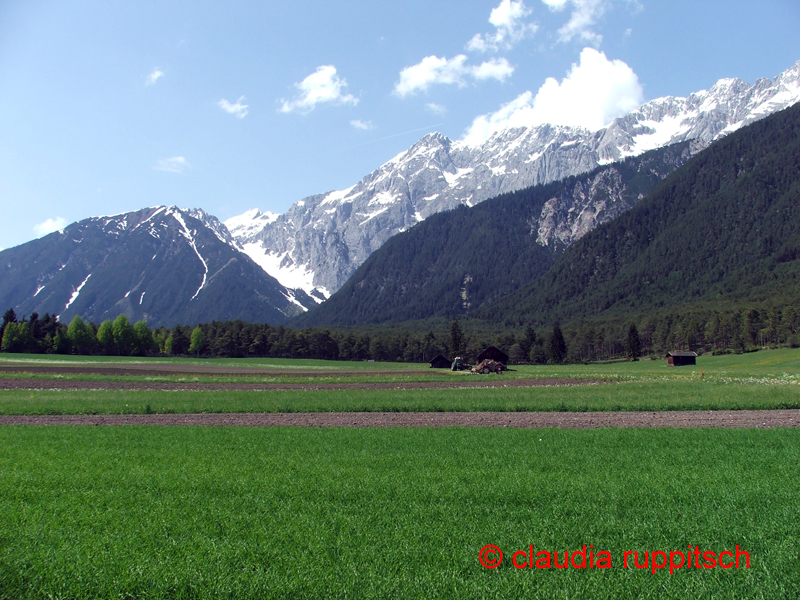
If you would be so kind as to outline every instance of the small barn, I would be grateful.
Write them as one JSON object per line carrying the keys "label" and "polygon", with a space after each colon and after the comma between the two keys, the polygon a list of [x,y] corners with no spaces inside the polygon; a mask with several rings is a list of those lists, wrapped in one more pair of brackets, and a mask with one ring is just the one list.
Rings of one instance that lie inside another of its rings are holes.
{"label": "small barn", "polygon": [[434,368],[445,369],[451,367],[451,361],[444,356],[440,354],[430,361],[430,368]]}
{"label": "small barn", "polygon": [[696,359],[698,355],[694,352],[676,352],[668,352],[665,356],[669,366],[687,366],[696,365]]}
{"label": "small barn", "polygon": [[477,356],[477,362],[479,363],[487,359],[493,360],[503,364],[504,366],[508,364],[509,356],[494,346],[490,346]]}

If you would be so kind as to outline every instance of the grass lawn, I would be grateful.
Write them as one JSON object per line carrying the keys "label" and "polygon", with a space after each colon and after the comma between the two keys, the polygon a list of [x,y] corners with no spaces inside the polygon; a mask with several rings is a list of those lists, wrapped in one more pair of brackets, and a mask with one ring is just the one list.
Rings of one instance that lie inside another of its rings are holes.
{"label": "grass lawn", "polygon": [[[793,598],[800,594],[800,502],[800,432],[793,430],[509,430],[425,429],[355,430],[331,429],[4,427],[0,433],[0,598],[301,598],[625,598]],[[681,551],[690,544],[717,553],[739,546],[750,554],[750,569],[641,570],[621,567],[624,551]],[[576,551],[585,544],[610,553],[612,569],[517,569],[510,563],[514,551]],[[490,571],[479,564],[478,552],[489,543],[504,551],[503,565]]]}

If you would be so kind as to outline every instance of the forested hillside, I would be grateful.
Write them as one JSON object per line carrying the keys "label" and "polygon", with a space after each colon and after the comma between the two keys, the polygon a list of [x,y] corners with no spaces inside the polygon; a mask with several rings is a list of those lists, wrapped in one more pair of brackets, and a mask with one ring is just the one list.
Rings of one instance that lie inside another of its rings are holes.
{"label": "forested hillside", "polygon": [[800,106],[795,106],[731,135],[702,152],[669,177],[648,198],[617,219],[594,230],[567,249],[548,273],[511,295],[478,312],[477,316],[513,327],[523,324],[540,325],[591,318],[612,319],[636,318],[668,310],[730,310],[749,306],[778,307],[796,304],[800,298]]}
{"label": "forested hillside", "polygon": [[[462,206],[452,211],[436,214],[409,230],[392,238],[363,264],[341,289],[322,305],[294,319],[290,324],[301,327],[362,324],[461,315],[513,292],[546,272],[553,264],[565,245],[600,223],[610,220],[631,208],[665,177],[691,157],[690,142],[685,142],[597,169],[593,172],[554,183],[503,195],[470,208]],[[559,222],[561,229],[551,226],[553,222]],[[551,218],[560,211],[559,219]]]}

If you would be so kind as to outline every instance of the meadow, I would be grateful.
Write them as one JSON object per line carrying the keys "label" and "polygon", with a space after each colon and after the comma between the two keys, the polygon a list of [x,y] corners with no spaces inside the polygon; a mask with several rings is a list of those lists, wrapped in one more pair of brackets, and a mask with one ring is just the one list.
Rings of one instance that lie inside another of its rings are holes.
{"label": "meadow", "polygon": [[[156,376],[87,374],[22,374],[0,373],[0,380],[26,378],[34,389],[36,380],[90,381],[98,383],[95,390],[0,390],[0,414],[76,414],[278,412],[370,411],[385,412],[410,411],[495,411],[718,410],[800,408],[800,350],[783,349],[741,355],[701,356],[696,367],[669,368],[664,360],[581,365],[516,366],[502,375],[481,376],[427,369],[427,365],[404,363],[382,363],[276,359],[150,359],[95,357],[0,356],[0,366],[76,367],[159,366],[198,368],[212,367],[262,369],[264,373],[226,374],[180,374],[160,373]],[[102,390],[105,381],[186,384],[218,382],[310,385],[308,389],[252,391],[246,390]],[[550,378],[599,381],[605,384],[524,388],[504,387],[485,389],[455,388],[402,389],[405,382],[463,382]],[[364,389],[313,390],[315,384],[365,383]],[[392,383],[394,389],[370,389],[369,383]]]}
{"label": "meadow", "polygon": [[[800,432],[796,429],[601,429],[595,430],[454,428],[324,429],[297,428],[0,426],[0,598],[673,598],[794,598],[800,595]],[[595,379],[610,383],[570,387],[411,390],[165,391],[116,390],[78,391],[0,390],[0,414],[377,410],[629,410],[770,408],[798,405],[800,350],[778,350],[738,356],[701,357],[697,368],[668,369],[663,361],[593,365],[518,367],[501,377]],[[337,380],[428,381],[429,371],[419,365],[312,361],[155,359],[169,365],[275,369],[252,378],[313,381],[312,370]],[[750,568],[640,569],[622,566],[625,551],[686,552],[688,546],[707,552],[735,551],[737,545],[750,556]],[[517,569],[512,562],[516,551],[574,553],[608,551],[611,568]],[[153,365],[145,359],[15,356],[25,364]],[[487,544],[502,548],[504,559],[496,569],[482,566],[478,555]],[[130,376],[92,375],[99,385]],[[177,382],[193,376],[166,374],[159,380]],[[477,377],[443,372],[435,378]],[[38,373],[29,379],[58,377]]]}
{"label": "meadow", "polygon": [[[307,429],[8,427],[0,429],[0,598],[349,598],[565,598],[684,597],[789,598],[800,593],[797,541],[800,537],[799,434],[793,430],[533,430],[479,429],[311,430]],[[749,553],[751,568],[662,570],[623,568],[624,551],[685,551],[688,545],[717,553],[739,547]],[[610,569],[516,569],[511,562],[514,551],[575,552],[585,545],[611,553]],[[483,568],[477,555],[488,543],[503,549],[505,559],[497,569]]]}

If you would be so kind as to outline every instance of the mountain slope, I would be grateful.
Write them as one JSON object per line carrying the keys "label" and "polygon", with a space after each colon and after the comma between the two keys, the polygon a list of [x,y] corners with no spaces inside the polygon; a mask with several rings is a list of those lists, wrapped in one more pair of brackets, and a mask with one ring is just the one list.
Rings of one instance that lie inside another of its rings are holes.
{"label": "mountain slope", "polygon": [[463,206],[430,217],[410,230],[395,236],[370,256],[341,289],[320,306],[291,321],[296,326],[349,325],[420,319],[436,316],[459,316],[510,293],[546,272],[566,246],[597,226],[618,216],[632,207],[661,181],[691,157],[690,142],[685,142],[600,168],[592,172],[557,182],[503,195],[468,209]]}
{"label": "mountain slope", "polygon": [[548,273],[509,296],[476,312],[478,317],[508,324],[550,325],[554,322],[595,317],[623,317],[678,306],[740,306],[754,303],[794,304],[800,301],[800,106],[794,106],[727,137],[697,156],[662,183],[654,193],[621,217],[592,231],[567,249]]}
{"label": "mountain slope", "polygon": [[285,285],[312,291],[315,287],[325,297],[340,288],[360,264],[392,236],[441,211],[463,205],[472,206],[494,196],[590,171],[598,166],[681,141],[696,140],[701,146],[800,100],[800,62],[773,80],[761,79],[752,86],[738,79],[723,79],[707,90],[682,98],[670,97],[654,100],[598,131],[547,125],[498,131],[488,139],[456,142],[438,134],[430,134],[350,188],[304,198],[275,220],[255,216],[250,227],[243,216],[237,217],[237,240],[251,257]]}
{"label": "mountain slope", "polygon": [[75,314],[97,322],[124,312],[131,320],[146,319],[151,326],[198,323],[203,321],[239,319],[277,324],[298,313],[315,303],[301,291],[287,290],[238,250],[226,227],[215,218],[198,209],[193,211],[161,206],[109,217],[95,217],[72,224],[62,230],[0,253],[0,306],[14,308],[19,315],[35,312],[59,315],[61,321],[69,321]]}

